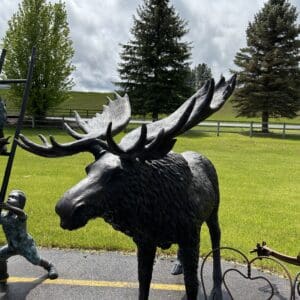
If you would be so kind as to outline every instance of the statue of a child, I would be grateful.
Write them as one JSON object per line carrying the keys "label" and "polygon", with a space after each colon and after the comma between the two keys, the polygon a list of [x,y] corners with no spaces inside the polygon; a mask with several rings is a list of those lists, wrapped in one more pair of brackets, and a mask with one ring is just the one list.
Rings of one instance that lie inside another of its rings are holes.
{"label": "statue of a child", "polygon": [[23,210],[26,202],[26,196],[21,190],[13,190],[9,195],[6,203],[0,203],[0,208],[3,210],[0,216],[0,222],[2,225],[8,244],[0,248],[0,278],[1,282],[5,282],[9,276],[7,273],[7,259],[12,256],[16,255],[20,255],[26,258],[30,262],[35,265],[39,265],[48,271],[48,277],[51,279],[55,279],[59,276],[53,264],[40,257],[33,239],[27,232],[26,224],[27,222],[27,216]]}

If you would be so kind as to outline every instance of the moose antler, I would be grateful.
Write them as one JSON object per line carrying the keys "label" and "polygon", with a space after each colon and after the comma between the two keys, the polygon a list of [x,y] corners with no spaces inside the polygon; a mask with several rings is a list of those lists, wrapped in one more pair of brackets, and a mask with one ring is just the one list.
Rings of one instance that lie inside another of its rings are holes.
{"label": "moose antler", "polygon": [[[163,138],[172,138],[185,132],[201,122],[202,121],[221,108],[234,90],[236,81],[236,75],[233,75],[227,82],[223,76],[215,87],[213,79],[209,80],[192,96],[181,105],[177,110],[167,117],[163,119],[147,125],[147,141],[150,142],[158,135],[161,129],[164,129],[164,133],[169,133]],[[133,140],[137,140],[141,130],[138,128],[129,133],[121,140],[120,145],[123,149],[129,148]],[[180,128],[174,126],[192,102],[195,102],[192,110],[186,121],[184,123],[180,123]],[[173,133],[172,128],[177,128]]]}
{"label": "moose antler", "polygon": [[20,134],[18,142],[19,146],[28,151],[41,156],[48,157],[58,157],[76,154],[77,153],[87,151],[93,153],[96,159],[107,147],[106,143],[103,141],[106,136],[106,131],[109,124],[113,123],[111,130],[113,136],[118,133],[127,126],[131,116],[131,110],[128,96],[121,97],[116,93],[116,100],[112,101],[109,97],[109,104],[104,106],[102,114],[97,113],[95,117],[87,121],[82,119],[76,111],[75,114],[75,119],[78,126],[85,134],[81,134],[74,130],[66,123],[64,123],[65,128],[70,135],[78,141],[75,141],[63,144],[59,144],[54,137],[50,136],[50,144],[48,141],[43,135],[38,135],[44,145],[37,144]]}
{"label": "moose antler", "polygon": [[213,79],[207,81],[203,87],[187,100],[173,113],[164,119],[145,125],[143,125],[124,136],[119,145],[113,140],[113,136],[126,126],[130,117],[130,105],[127,95],[123,98],[117,95],[117,100],[113,101],[110,100],[109,106],[105,107],[102,114],[97,114],[95,118],[87,121],[83,120],[77,113],[75,115],[77,124],[85,134],[81,134],[74,130],[67,124],[64,124],[69,134],[78,141],[62,144],[57,143],[55,139],[50,136],[50,144],[45,137],[40,135],[43,145],[39,145],[20,135],[19,145],[24,149],[38,155],[49,157],[56,157],[70,155],[81,152],[86,151],[93,153],[96,159],[105,151],[108,151],[119,156],[124,159],[134,159],[147,160],[158,159],[170,152],[176,141],[175,137],[186,131],[202,121],[216,111],[220,109],[232,93],[235,86],[236,74],[227,82],[223,76],[215,87]]}
{"label": "moose antler", "polygon": [[162,128],[160,130],[154,139],[150,140],[147,139],[147,127],[144,123],[140,128],[140,132],[139,137],[135,143],[126,149],[122,149],[122,147],[116,144],[113,139],[111,133],[111,123],[108,127],[106,136],[108,148],[108,152],[109,151],[125,159],[132,158],[139,158],[140,160],[144,160],[157,159],[162,157],[168,153],[173,147],[176,141],[173,137],[174,137],[179,133],[181,129],[187,121],[194,107],[195,103],[195,99],[193,99],[188,105],[178,120],[174,123],[172,127],[166,130]]}
{"label": "moose antler", "polygon": [[108,124],[112,122],[113,124],[112,130],[112,134],[115,135],[124,129],[127,125],[130,120],[131,116],[131,109],[129,99],[127,94],[123,97],[119,96],[116,92],[116,98],[113,102],[108,96],[109,104],[103,106],[103,110],[101,114],[97,113],[95,117],[87,120],[83,120],[75,110],[75,119],[77,124],[84,133],[85,134],[81,134],[75,131],[65,122],[64,125],[69,134],[76,139],[86,138],[87,136],[95,138],[106,139],[106,132]]}

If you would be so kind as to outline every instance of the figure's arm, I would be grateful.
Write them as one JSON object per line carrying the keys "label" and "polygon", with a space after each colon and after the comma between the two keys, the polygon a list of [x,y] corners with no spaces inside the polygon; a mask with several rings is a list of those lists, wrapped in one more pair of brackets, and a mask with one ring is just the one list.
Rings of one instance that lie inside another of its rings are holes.
{"label": "figure's arm", "polygon": [[0,203],[0,208],[1,208],[5,209],[14,213],[20,217],[26,219],[27,216],[23,210],[17,207],[9,205],[10,204],[4,203]]}
{"label": "figure's arm", "polygon": [[257,245],[256,249],[250,252],[257,252],[257,255],[260,256],[272,256],[282,261],[299,266],[300,266],[300,254],[296,257],[289,256],[278,252],[268,247],[267,248],[266,242],[263,242],[262,245],[258,244]]}

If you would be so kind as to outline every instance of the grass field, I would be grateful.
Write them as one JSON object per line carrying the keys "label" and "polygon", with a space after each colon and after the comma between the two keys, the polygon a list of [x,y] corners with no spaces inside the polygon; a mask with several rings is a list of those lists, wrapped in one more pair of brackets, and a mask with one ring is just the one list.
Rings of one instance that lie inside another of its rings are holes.
{"label": "grass field", "polygon": [[[74,110],[82,111],[87,110],[101,110],[103,105],[107,103],[107,96],[110,96],[113,100],[114,96],[113,93],[107,93],[85,92],[71,92],[70,94],[71,98],[60,105],[57,109],[69,110],[73,111]],[[222,109],[207,119],[211,120],[234,121],[244,121],[251,122],[249,121],[260,122],[260,118],[255,118],[235,117],[236,113],[233,108],[231,103],[229,100]],[[300,123],[300,114],[299,112],[299,116],[293,119],[281,118],[275,119],[271,118],[269,122],[288,123]],[[15,110],[14,106],[11,102],[7,102],[8,110]],[[1,95],[5,98],[7,90],[0,90],[0,97]],[[85,112],[81,112],[83,116]],[[149,117],[150,120],[150,114]]]}
{"label": "grass field", "polygon": [[[256,137],[252,138],[237,134],[225,134],[218,138],[214,135],[191,132],[179,138],[175,148],[178,153],[187,150],[194,150],[205,154],[215,165],[219,175],[221,194],[220,219],[222,231],[222,245],[235,247],[247,253],[254,248],[257,242],[267,241],[270,246],[275,249],[293,256],[297,255],[299,251],[300,231],[300,187],[299,183],[300,173],[300,138],[289,139]],[[71,157],[52,159],[40,158],[18,148],[10,183],[9,189],[16,188],[24,190],[29,198],[26,208],[29,218],[29,230],[35,238],[39,246],[134,251],[134,243],[126,236],[114,230],[101,219],[90,221],[87,226],[74,232],[64,231],[59,227],[59,219],[54,210],[55,203],[65,191],[85,176],[84,167],[94,159],[90,154],[81,154]],[[207,229],[204,225],[201,237],[201,255],[207,253],[210,248],[210,243]],[[69,140],[64,132],[56,130],[42,132],[46,135],[52,134],[61,142]],[[32,130],[26,129],[24,134],[34,139],[41,130]],[[6,157],[0,157],[2,171],[6,163]],[[173,247],[165,253],[175,253],[177,248]],[[226,259],[233,259],[231,255],[226,253]],[[1,232],[0,241],[4,243],[4,237]],[[6,129],[6,134],[14,134]],[[296,268],[291,268],[292,272],[296,272]]]}

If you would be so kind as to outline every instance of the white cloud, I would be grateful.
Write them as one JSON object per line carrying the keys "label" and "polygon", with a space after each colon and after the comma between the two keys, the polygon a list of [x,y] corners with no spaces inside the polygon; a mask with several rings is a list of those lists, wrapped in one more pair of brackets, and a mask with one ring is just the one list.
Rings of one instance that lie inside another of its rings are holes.
{"label": "white cloud", "polygon": [[[71,33],[75,49],[74,63],[77,68],[73,75],[76,83],[75,90],[114,90],[113,82],[118,80],[117,65],[119,61],[120,43],[126,43],[130,37],[130,32],[133,22],[132,16],[136,13],[136,8],[144,2],[140,0],[91,0],[87,1],[77,0],[65,0]],[[245,45],[245,31],[249,21],[253,20],[254,16],[267,0],[254,0],[250,1],[240,0],[214,0],[170,0],[182,18],[186,20],[190,29],[185,39],[192,42],[192,60],[193,64],[205,62],[212,68],[215,77],[219,77],[221,73],[228,76],[228,69],[233,67],[233,59],[237,51]],[[19,0],[1,0],[0,21],[0,38],[4,36],[7,26],[7,22],[17,9]],[[300,0],[291,0],[290,2],[300,11]]]}

